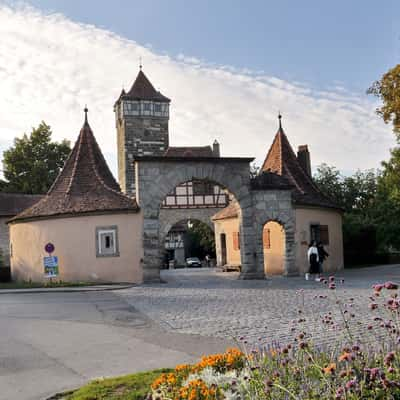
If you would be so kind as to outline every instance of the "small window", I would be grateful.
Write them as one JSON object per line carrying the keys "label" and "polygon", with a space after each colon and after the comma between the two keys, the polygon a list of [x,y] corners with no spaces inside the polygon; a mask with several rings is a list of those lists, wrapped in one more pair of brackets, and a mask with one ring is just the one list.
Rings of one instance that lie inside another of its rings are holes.
{"label": "small window", "polygon": [[119,256],[118,239],[118,235],[117,226],[113,226],[109,227],[100,227],[96,228],[96,257],[114,257]]}
{"label": "small window", "polygon": [[149,103],[144,103],[143,108],[144,111],[151,111],[151,104]]}
{"label": "small window", "polygon": [[162,109],[161,104],[156,104],[158,103],[154,104],[154,112],[161,113]]}

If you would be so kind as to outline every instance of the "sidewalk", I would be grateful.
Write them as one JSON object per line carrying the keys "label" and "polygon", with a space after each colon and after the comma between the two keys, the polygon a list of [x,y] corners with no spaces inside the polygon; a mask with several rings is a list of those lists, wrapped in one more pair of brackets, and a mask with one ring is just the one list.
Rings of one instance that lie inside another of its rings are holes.
{"label": "sidewalk", "polygon": [[102,285],[85,286],[81,286],[51,287],[31,288],[17,289],[0,289],[0,294],[16,294],[37,293],[60,292],[88,292],[105,291],[126,289],[131,288],[137,284],[104,284]]}

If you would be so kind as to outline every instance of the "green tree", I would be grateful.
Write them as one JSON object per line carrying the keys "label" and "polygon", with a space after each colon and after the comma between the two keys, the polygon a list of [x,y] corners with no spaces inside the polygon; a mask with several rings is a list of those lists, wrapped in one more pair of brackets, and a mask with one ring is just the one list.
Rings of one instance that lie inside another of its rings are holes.
{"label": "green tree", "polygon": [[344,209],[343,222],[343,237],[345,257],[347,263],[371,262],[372,256],[375,254],[377,246],[376,209],[377,183],[377,175],[373,170],[359,171],[350,176],[345,177],[334,167],[322,163],[317,169],[314,179],[318,186],[327,196],[333,200]]}
{"label": "green tree", "polygon": [[400,165],[400,148],[396,148],[391,151],[391,158],[386,162],[382,162],[382,172],[378,179],[377,192],[375,204],[374,217],[377,228],[378,237],[378,241],[381,247],[385,249],[400,249]]}
{"label": "green tree", "polygon": [[2,190],[31,194],[39,194],[46,193],[62,168],[70,152],[70,144],[66,139],[59,143],[51,141],[52,132],[50,126],[43,122],[37,128],[33,128],[29,136],[25,133],[22,138],[15,138],[14,145],[3,153],[3,171],[5,179],[8,181],[6,187]]}
{"label": "green tree", "polygon": [[343,178],[339,171],[334,167],[323,163],[317,167],[317,170],[313,177],[314,181],[323,193],[329,198],[336,202],[339,206],[344,207],[343,184]]}
{"label": "green tree", "polygon": [[205,257],[207,254],[211,256],[215,257],[215,240],[214,233],[210,227],[205,223],[197,220],[193,220],[190,224],[187,231],[189,239],[189,243],[190,251],[193,256],[197,256],[201,258]]}
{"label": "green tree", "polygon": [[381,116],[386,124],[390,122],[393,124],[393,130],[400,140],[400,64],[391,69],[383,75],[381,79],[373,83],[373,85],[368,89],[367,93],[372,94],[382,99],[383,105],[376,110],[377,114]]}

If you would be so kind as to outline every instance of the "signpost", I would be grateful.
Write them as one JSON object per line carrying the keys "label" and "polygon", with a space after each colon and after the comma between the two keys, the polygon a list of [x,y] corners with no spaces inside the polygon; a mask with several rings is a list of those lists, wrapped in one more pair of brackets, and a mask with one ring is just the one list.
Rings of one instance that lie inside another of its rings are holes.
{"label": "signpost", "polygon": [[59,257],[50,255],[55,251],[55,246],[51,243],[47,243],[44,248],[45,250],[49,255],[43,258],[44,270],[45,279],[46,278],[50,278],[50,279],[58,276],[59,274],[58,258]]}

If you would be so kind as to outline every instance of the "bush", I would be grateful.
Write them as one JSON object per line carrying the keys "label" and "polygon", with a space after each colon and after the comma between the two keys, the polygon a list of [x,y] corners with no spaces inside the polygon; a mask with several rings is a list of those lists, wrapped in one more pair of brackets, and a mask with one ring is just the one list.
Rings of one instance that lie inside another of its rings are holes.
{"label": "bush", "polygon": [[[308,321],[301,307],[298,311],[299,317],[292,322],[290,329],[293,333],[293,339],[284,345],[264,346],[259,345],[249,349],[245,339],[241,339],[242,350],[230,349],[225,353],[203,357],[198,364],[177,366],[173,372],[162,375],[153,382],[149,400],[217,400],[309,399],[313,400],[400,399],[400,299],[397,292],[398,286],[392,282],[374,285],[370,298],[366,305],[371,320],[366,324],[364,319],[358,320],[351,296],[344,302],[336,295],[338,282],[331,276],[328,280],[322,280],[327,287],[327,294],[317,296],[320,302],[325,301],[330,305],[334,305],[336,312],[328,311],[321,315],[320,322],[326,332],[332,331],[337,339],[324,347],[318,346],[313,340],[311,329],[312,321]],[[300,291],[299,296],[304,296],[304,292]],[[301,304],[306,304],[303,297]]]}

